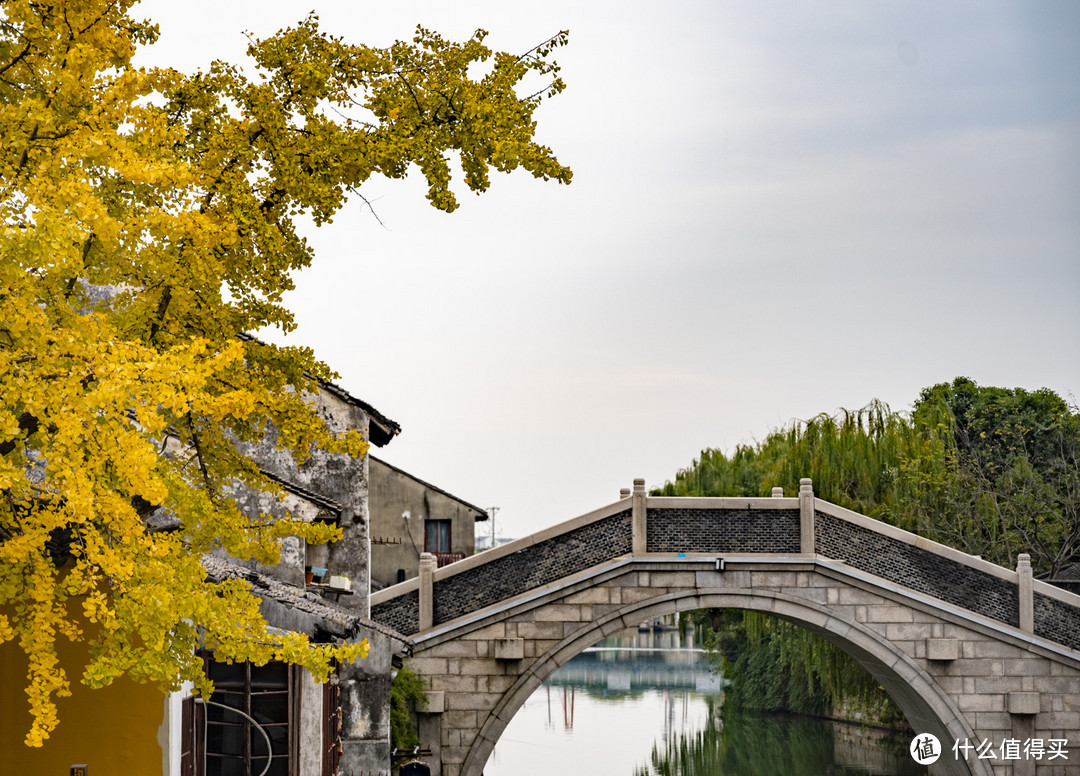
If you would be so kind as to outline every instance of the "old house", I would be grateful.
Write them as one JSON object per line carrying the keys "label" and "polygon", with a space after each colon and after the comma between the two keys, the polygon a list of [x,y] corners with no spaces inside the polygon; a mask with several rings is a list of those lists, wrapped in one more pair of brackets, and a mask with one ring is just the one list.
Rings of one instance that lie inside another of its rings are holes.
{"label": "old house", "polygon": [[488,519],[487,511],[374,456],[368,454],[372,548],[371,575],[373,590],[417,576],[420,553],[427,552],[434,554],[440,567],[474,553],[476,523]]}
{"label": "old house", "polygon": [[[204,556],[203,565],[210,580],[246,579],[268,622],[275,628],[306,633],[317,641],[369,641],[369,657],[340,667],[329,684],[317,684],[303,669],[281,663],[265,665],[215,663],[212,652],[205,655],[207,672],[217,685],[213,696],[205,701],[193,697],[189,689],[164,696],[158,688],[122,679],[103,689],[93,691],[78,683],[79,667],[87,662],[84,644],[63,644],[59,660],[72,667],[72,696],[58,700],[61,723],[45,746],[34,750],[21,743],[28,722],[22,690],[26,658],[11,643],[0,648],[0,745],[4,773],[68,774],[74,765],[85,765],[87,774],[161,774],[165,776],[225,776],[265,772],[269,776],[331,776],[335,774],[389,774],[389,688],[393,664],[409,651],[408,639],[368,619],[370,570],[369,459],[317,453],[299,469],[288,456],[266,443],[245,450],[288,493],[283,503],[271,503],[266,493],[238,493],[238,500],[264,512],[288,509],[305,519],[336,522],[343,530],[342,540],[330,546],[307,547],[298,539],[282,540],[281,562],[268,567],[222,555]],[[384,446],[401,430],[397,424],[339,387],[327,384],[316,395],[317,409],[334,430],[361,429],[374,447]],[[309,569],[327,570],[316,578]]]}

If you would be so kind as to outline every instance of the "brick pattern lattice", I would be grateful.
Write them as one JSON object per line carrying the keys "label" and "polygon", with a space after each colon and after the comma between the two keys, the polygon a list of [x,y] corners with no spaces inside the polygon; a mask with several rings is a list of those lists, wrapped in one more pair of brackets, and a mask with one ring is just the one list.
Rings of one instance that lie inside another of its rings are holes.
{"label": "brick pattern lattice", "polygon": [[1063,644],[1073,649],[1080,650],[1080,609],[1044,595],[1036,593],[1034,597],[1034,615],[1035,635]]}
{"label": "brick pattern lattice", "polygon": [[1018,593],[1016,585],[960,563],[818,511],[815,518],[815,539],[817,553],[908,588],[1012,626],[1019,626]]}
{"label": "brick pattern lattice", "polygon": [[[816,552],[879,577],[1012,626],[1018,626],[1018,593],[1016,585],[936,554],[818,511],[816,515]],[[631,552],[630,514],[629,509],[436,583],[434,591],[436,624],[446,622]],[[648,513],[648,552],[726,552],[797,553],[799,549],[799,514],[797,510],[753,509],[651,509]],[[1036,593],[1034,602],[1036,635],[1080,650],[1080,609]],[[419,620],[418,594],[414,591],[372,607],[371,618],[407,635],[417,633]]]}
{"label": "brick pattern lattice", "polygon": [[[434,586],[434,624],[449,621],[613,559],[631,552],[630,512],[627,510],[589,524],[438,582]],[[406,636],[418,632],[417,594],[415,592],[372,607],[372,618],[392,626]]]}
{"label": "brick pattern lattice", "polygon": [[419,599],[418,592],[414,590],[406,593],[384,602],[371,606],[371,620],[390,626],[403,635],[412,635],[419,631]]}
{"label": "brick pattern lattice", "polygon": [[758,509],[701,509],[666,508],[647,510],[647,552],[662,552],[798,553],[800,548],[799,525],[799,514],[798,510]]}

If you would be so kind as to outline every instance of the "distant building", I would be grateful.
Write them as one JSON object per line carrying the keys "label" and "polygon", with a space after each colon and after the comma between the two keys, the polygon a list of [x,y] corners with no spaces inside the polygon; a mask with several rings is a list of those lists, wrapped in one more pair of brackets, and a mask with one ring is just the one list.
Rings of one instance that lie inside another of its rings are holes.
{"label": "distant building", "polygon": [[494,544],[490,534],[481,534],[476,537],[475,544],[475,548],[477,552],[486,550],[506,544],[515,540],[513,537],[504,537],[498,536],[494,538]]}
{"label": "distant building", "polygon": [[1080,595],[1080,562],[1066,566],[1059,572],[1055,578],[1048,578],[1045,581],[1067,591]]}
{"label": "distant building", "polygon": [[429,552],[435,555],[440,567],[473,554],[477,522],[488,520],[487,511],[369,454],[367,458],[369,469],[369,510],[371,522],[371,580],[373,590],[417,576],[420,552]]}

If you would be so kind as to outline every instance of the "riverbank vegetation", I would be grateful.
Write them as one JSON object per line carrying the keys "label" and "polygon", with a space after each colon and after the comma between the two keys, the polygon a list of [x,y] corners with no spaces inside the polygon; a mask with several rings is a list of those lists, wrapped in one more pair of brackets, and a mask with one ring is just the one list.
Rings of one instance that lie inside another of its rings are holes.
{"label": "riverbank vegetation", "polygon": [[[982,387],[964,377],[923,390],[910,413],[897,412],[876,400],[862,409],[821,415],[772,431],[762,442],[739,446],[731,453],[710,449],[654,494],[676,496],[768,496],[774,486],[783,486],[786,495],[797,494],[800,477],[812,477],[816,496],[1012,569],[1019,553],[1029,553],[1035,575],[1052,579],[1080,559],[1080,411],[1053,391]],[[867,673],[839,649],[799,627],[754,612],[692,612],[686,617],[705,629],[707,644],[733,682],[729,700],[742,708],[833,716],[840,713],[882,725],[903,720],[897,707]]]}
{"label": "riverbank vegetation", "polygon": [[399,750],[408,750],[421,745],[421,741],[418,735],[415,722],[414,712],[426,710],[429,702],[421,679],[407,664],[398,669],[391,682],[390,691],[391,704],[390,713],[391,746]]}
{"label": "riverbank vegetation", "polygon": [[719,713],[710,698],[708,719],[704,728],[690,732],[670,731],[654,744],[648,762],[634,769],[634,776],[704,776],[729,773],[752,774],[780,773],[786,776],[817,776],[824,772],[835,772],[834,765],[854,766],[861,773],[894,773],[903,776],[920,776],[926,772],[907,755],[908,740],[885,731],[873,731],[815,721],[749,713]]}

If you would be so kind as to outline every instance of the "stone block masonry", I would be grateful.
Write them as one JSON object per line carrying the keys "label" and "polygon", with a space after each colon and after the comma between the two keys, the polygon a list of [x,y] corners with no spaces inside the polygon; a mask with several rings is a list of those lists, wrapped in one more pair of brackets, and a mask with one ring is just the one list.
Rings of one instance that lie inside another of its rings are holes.
{"label": "stone block masonry", "polygon": [[[433,628],[418,629],[417,588],[381,591],[374,599],[373,616],[415,637],[414,667],[445,700],[446,713],[429,715],[424,728],[438,738],[432,772],[449,776],[479,776],[498,737],[521,704],[558,667],[605,636],[653,617],[699,608],[741,608],[761,611],[793,621],[843,647],[886,688],[917,731],[933,733],[942,741],[1017,738],[1068,738],[1073,746],[1071,767],[1080,768],[1080,599],[1037,582],[1021,587],[1022,573],[1002,569],[817,500],[806,484],[800,499],[646,499],[638,494],[636,526],[646,535],[645,552],[633,553],[633,521],[626,501],[492,552],[488,562],[480,555],[459,573],[437,572],[432,585]],[[1059,764],[943,760],[930,769],[932,776],[1055,776]],[[812,542],[800,535],[809,525]]]}

